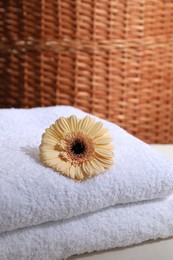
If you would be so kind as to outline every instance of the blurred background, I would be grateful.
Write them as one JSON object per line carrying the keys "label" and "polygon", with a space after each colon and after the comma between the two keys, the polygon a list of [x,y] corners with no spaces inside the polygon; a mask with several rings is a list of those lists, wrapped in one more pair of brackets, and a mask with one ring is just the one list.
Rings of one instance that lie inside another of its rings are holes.
{"label": "blurred background", "polygon": [[13,107],[20,108],[28,108],[40,106],[67,105],[74,106],[116,123],[126,129],[132,134],[149,143],[173,143],[173,0],[64,0],[29,0],[0,0],[0,108],[7,108]]}

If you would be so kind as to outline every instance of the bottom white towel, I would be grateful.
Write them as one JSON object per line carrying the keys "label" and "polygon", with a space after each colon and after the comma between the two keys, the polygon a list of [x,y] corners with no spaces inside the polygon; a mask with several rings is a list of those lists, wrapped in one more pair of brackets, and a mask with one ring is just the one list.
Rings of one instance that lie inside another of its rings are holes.
{"label": "bottom white towel", "polygon": [[161,200],[116,206],[94,213],[84,215],[66,220],[44,224],[11,232],[7,232],[0,235],[0,259],[3,260],[23,260],[27,259],[44,260],[52,260],[63,259],[75,254],[80,254],[86,252],[91,252],[95,250],[101,250],[118,247],[122,247],[143,242],[150,239],[165,238],[173,235],[173,195],[165,199]]}

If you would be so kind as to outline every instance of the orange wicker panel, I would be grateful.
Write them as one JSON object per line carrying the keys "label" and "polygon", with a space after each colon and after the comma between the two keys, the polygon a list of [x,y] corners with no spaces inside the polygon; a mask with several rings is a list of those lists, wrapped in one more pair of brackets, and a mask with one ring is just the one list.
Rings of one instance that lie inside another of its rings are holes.
{"label": "orange wicker panel", "polygon": [[133,134],[150,143],[173,143],[173,0],[65,0],[7,0],[2,0],[0,6],[0,107],[25,107],[46,106],[59,104],[72,105],[119,124]]}

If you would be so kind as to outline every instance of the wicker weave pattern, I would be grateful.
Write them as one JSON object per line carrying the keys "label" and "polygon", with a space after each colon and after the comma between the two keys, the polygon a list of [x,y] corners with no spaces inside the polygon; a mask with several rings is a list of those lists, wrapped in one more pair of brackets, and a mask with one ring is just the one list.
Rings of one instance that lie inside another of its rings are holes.
{"label": "wicker weave pattern", "polygon": [[138,137],[148,142],[157,143],[173,143],[173,0],[61,0],[42,0],[38,1],[30,0],[2,0],[0,4],[0,99],[1,107],[24,107],[45,106],[59,104],[72,105],[119,124]]}

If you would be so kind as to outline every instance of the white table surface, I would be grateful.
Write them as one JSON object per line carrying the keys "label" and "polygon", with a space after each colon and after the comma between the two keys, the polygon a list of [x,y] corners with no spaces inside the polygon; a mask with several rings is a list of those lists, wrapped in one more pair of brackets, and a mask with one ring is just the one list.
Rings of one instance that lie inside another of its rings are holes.
{"label": "white table surface", "polygon": [[[173,260],[173,238],[169,238],[169,239],[153,241],[146,242],[139,245],[123,248],[109,250],[100,252],[96,252],[88,254],[84,254],[79,256],[74,256],[69,259],[73,260],[72,259],[82,260],[86,259],[87,260],[137,260]],[[152,145],[153,147],[173,160],[173,145]]]}

